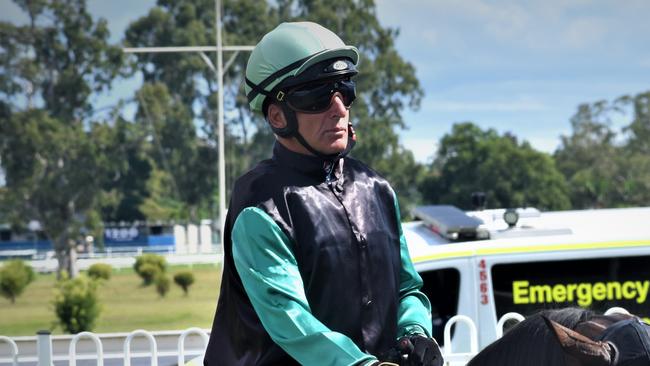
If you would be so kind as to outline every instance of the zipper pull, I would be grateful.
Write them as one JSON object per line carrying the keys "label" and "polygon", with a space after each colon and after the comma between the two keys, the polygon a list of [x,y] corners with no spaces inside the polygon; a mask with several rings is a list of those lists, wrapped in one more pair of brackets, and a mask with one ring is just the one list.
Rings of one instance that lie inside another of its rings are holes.
{"label": "zipper pull", "polygon": [[327,165],[329,163],[325,163],[326,176],[325,179],[326,183],[331,186],[334,181],[333,176],[333,172],[336,165],[334,162],[332,162]]}

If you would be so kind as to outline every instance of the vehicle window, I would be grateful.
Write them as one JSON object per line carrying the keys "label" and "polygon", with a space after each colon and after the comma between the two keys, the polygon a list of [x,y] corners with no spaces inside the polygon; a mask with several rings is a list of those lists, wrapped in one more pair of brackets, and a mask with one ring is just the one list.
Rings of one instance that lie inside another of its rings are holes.
{"label": "vehicle window", "polygon": [[650,301],[648,297],[650,293],[650,256],[637,256],[597,259],[589,259],[502,264],[494,265],[491,271],[497,315],[499,317],[508,312],[517,312],[527,316],[541,309],[577,306],[603,312],[612,307],[619,306],[650,321]]}
{"label": "vehicle window", "polygon": [[434,270],[420,273],[424,283],[422,290],[430,300],[432,307],[432,313],[433,337],[443,346],[443,333],[445,324],[449,319],[457,314],[458,306],[460,283],[460,274],[458,270],[454,268],[448,268],[444,269]]}

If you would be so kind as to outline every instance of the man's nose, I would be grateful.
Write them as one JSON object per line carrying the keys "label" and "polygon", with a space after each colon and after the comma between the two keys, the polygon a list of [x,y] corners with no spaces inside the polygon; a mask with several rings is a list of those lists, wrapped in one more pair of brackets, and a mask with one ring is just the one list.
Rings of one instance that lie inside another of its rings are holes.
{"label": "man's nose", "polygon": [[333,96],[332,102],[330,108],[330,112],[333,117],[344,117],[346,114],[348,110],[343,101],[343,97],[340,92],[336,92]]}

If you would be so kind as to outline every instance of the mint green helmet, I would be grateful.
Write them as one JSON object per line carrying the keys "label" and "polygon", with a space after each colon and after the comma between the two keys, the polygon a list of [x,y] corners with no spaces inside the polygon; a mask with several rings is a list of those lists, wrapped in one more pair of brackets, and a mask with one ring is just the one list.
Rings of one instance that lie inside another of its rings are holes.
{"label": "mint green helmet", "polygon": [[319,62],[334,58],[349,58],[356,67],[359,60],[359,52],[355,47],[346,45],[336,34],[318,24],[311,22],[295,22],[293,23],[283,23],[265,35],[255,47],[247,63],[245,90],[252,111],[261,112],[265,101],[270,92],[284,80],[290,77],[298,77],[311,66]]}

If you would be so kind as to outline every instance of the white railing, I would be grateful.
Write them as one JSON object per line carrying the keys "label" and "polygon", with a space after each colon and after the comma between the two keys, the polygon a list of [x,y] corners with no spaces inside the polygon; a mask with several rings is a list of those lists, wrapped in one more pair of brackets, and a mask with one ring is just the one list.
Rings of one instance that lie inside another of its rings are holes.
{"label": "white railing", "polygon": [[0,341],[4,342],[9,344],[11,354],[11,358],[12,366],[18,366],[18,348],[16,343],[11,338],[4,336],[0,336]]}
{"label": "white railing", "polygon": [[195,328],[190,328],[184,331],[180,336],[178,342],[178,351],[179,349],[178,359],[177,363],[179,366],[185,364],[185,360],[184,347],[185,338],[190,334],[196,334],[200,335],[203,341],[204,347],[202,348],[206,349],[209,341],[209,337],[204,331],[199,328],[193,327]]}
{"label": "white railing", "polygon": [[[464,364],[468,362],[473,357],[478,353],[478,334],[476,326],[472,320],[472,319],[464,315],[456,315],[450,319],[445,325],[443,334],[444,340],[445,353],[443,356],[447,365],[451,364],[455,365],[459,363]],[[457,323],[464,323],[469,328],[470,336],[470,352],[454,353],[452,349],[451,334],[451,327]]]}
{"label": "white railing", "polygon": [[520,322],[525,319],[521,314],[514,312],[510,312],[505,314],[504,314],[499,320],[497,324],[497,339],[501,338],[503,336],[505,323],[510,320],[517,320],[515,321]]}
{"label": "white railing", "polygon": [[76,366],[76,344],[80,338],[84,337],[92,339],[95,344],[97,357],[97,366],[103,366],[103,361],[104,357],[102,344],[99,338],[94,333],[88,332],[81,332],[73,337],[70,343],[69,352],[70,359],[69,366]]}
{"label": "white railing", "polygon": [[605,312],[605,315],[617,314],[621,314],[630,315],[630,313],[625,309],[621,307],[612,307]]}
{"label": "white railing", "polygon": [[158,366],[158,357],[157,344],[155,339],[151,333],[141,329],[131,332],[127,337],[124,343],[124,356],[125,366],[131,366],[131,352],[130,350],[131,342],[135,336],[142,336],[146,337],[149,343],[150,349],[151,366]]}
{"label": "white railing", "polygon": [[[52,355],[52,335],[46,331],[38,332],[36,339],[38,356],[27,356],[21,357],[22,362],[35,362],[39,365],[52,365],[52,361],[69,361],[69,366],[76,366],[76,359],[95,359],[98,366],[103,366],[104,359],[124,359],[124,366],[131,366],[131,357],[149,357],[151,366],[158,366],[158,357],[176,357],[179,365],[185,365],[185,355],[200,356],[204,354],[209,339],[208,331],[195,327],[184,330],[179,335],[178,331],[170,332],[155,332],[158,337],[178,336],[177,347],[175,351],[158,351],[158,345],[154,333],[144,330],[136,330],[127,334],[123,344],[123,353],[105,353],[102,342],[102,336],[89,332],[83,332],[73,336],[70,340],[69,351],[67,355]],[[451,365],[458,366],[464,365],[479,352],[477,327],[470,317],[463,315],[456,315],[445,324],[444,333],[444,348],[443,355],[447,366]],[[451,335],[452,326],[461,323],[468,327],[470,338],[470,347],[469,352],[453,353]],[[18,366],[19,349],[15,340],[34,337],[18,337],[14,339],[4,336],[0,336],[0,343],[9,343],[9,357],[0,354],[0,363],[10,363],[14,366]],[[498,320],[496,328],[497,338],[503,336],[505,323],[510,320],[523,321],[524,317],[517,313],[507,313]],[[94,343],[96,352],[77,355],[77,342],[83,338],[90,338]],[[131,353],[131,343],[135,337],[144,337],[149,345],[149,352]],[[185,348],[186,338],[190,335],[199,335],[203,344],[202,349],[194,349],[188,353]],[[619,313],[630,314],[625,309],[616,307],[608,310],[605,314]],[[105,341],[111,335],[104,335]]]}
{"label": "white railing", "polygon": [[[114,359],[121,359],[123,365],[128,366],[132,363],[131,358],[149,358],[147,364],[156,366],[160,357],[177,359],[182,365],[186,355],[194,357],[203,355],[207,346],[209,331],[194,327],[181,331],[152,331],[138,330],[128,333],[97,334],[89,332],[82,332],[73,336],[69,335],[53,336],[47,331],[40,331],[36,337],[0,337],[0,351],[0,365],[6,365],[19,366],[19,361],[40,365],[51,365],[55,362],[66,362],[71,366],[76,366],[78,360],[95,360],[98,366],[103,366],[105,360]],[[194,335],[200,337],[202,345],[199,350],[195,338],[188,344],[187,338]],[[140,350],[140,344],[138,340],[144,338],[148,344],[148,351]],[[94,351],[88,342],[84,342],[81,353],[79,353],[79,340],[91,340],[94,344]],[[54,349],[61,349],[64,344],[68,352],[64,354],[51,352]],[[137,341],[137,350],[132,350],[133,341]],[[159,349],[159,344],[165,346],[164,350]],[[22,354],[18,349],[23,349]]]}

